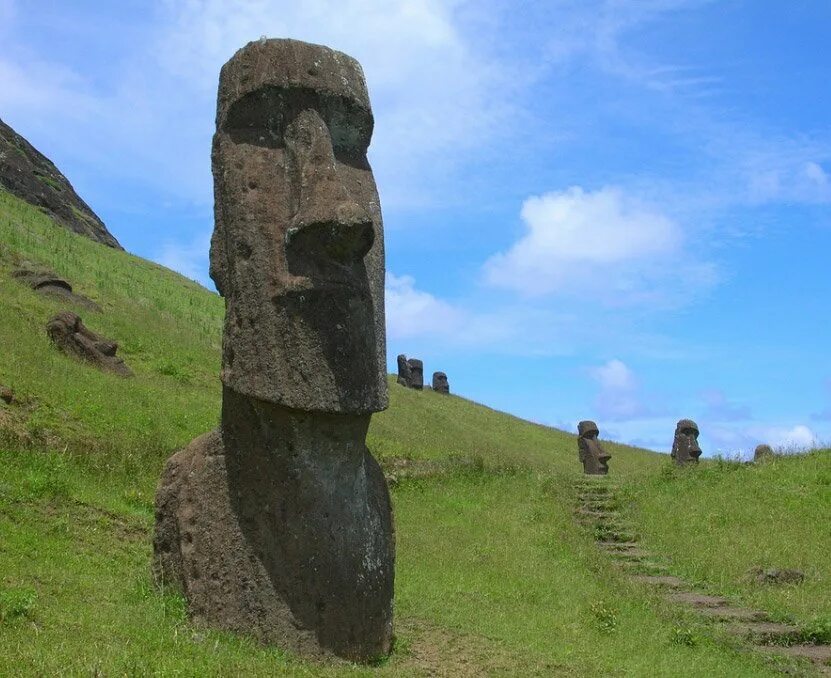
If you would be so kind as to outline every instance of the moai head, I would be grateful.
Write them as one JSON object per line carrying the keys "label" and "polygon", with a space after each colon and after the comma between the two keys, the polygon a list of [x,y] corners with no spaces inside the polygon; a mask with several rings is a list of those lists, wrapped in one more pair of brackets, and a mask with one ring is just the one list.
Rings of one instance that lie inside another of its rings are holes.
{"label": "moai head", "polygon": [[698,443],[699,430],[697,424],[693,421],[689,419],[682,419],[677,423],[671,456],[678,465],[684,465],[692,463],[698,463],[698,459],[702,452]]}
{"label": "moai head", "polygon": [[578,423],[578,446],[579,458],[584,467],[584,473],[594,475],[606,475],[608,471],[608,462],[612,456],[602,447],[598,439],[599,431],[597,424],[592,421],[586,420]]}
{"label": "moai head", "polygon": [[383,231],[379,200],[367,153],[374,125],[363,71],[356,60],[332,49],[297,41],[261,39],[239,50],[221,69],[212,157],[215,197],[215,227],[211,244],[211,276],[226,302],[222,373],[223,386],[240,394],[298,410],[361,414],[383,410],[388,402],[385,365]]}
{"label": "moai head", "polygon": [[418,359],[410,359],[407,361],[410,372],[409,386],[414,389],[421,390],[423,389],[423,362]]}
{"label": "moai head", "polygon": [[433,391],[444,394],[449,394],[449,385],[447,375],[443,372],[434,372],[432,378],[432,387]]}
{"label": "moai head", "polygon": [[47,333],[52,342],[63,352],[107,370],[123,376],[130,376],[133,374],[121,358],[116,356],[118,344],[103,337],[89,330],[77,314],[67,311],[62,311],[51,318],[47,325]]}
{"label": "moai head", "polygon": [[755,448],[754,455],[754,461],[757,462],[772,458],[774,455],[774,451],[769,445],[765,444],[760,444]]}
{"label": "moai head", "polygon": [[397,357],[397,367],[398,371],[397,378],[397,383],[409,388],[411,376],[410,368],[405,354],[399,354]]}

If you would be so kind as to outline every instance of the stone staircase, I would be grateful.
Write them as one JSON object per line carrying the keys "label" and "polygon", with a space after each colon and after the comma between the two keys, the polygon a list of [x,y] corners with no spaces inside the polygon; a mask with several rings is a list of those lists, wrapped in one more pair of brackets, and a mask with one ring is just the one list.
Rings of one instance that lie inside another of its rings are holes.
{"label": "stone staircase", "polygon": [[805,635],[798,626],[773,621],[766,612],[735,605],[726,598],[697,592],[691,584],[670,573],[664,559],[642,547],[636,529],[620,514],[615,483],[607,476],[582,476],[575,484],[577,503],[575,510],[575,519],[594,535],[598,547],[627,572],[630,579],[644,586],[657,589],[668,602],[693,609],[700,615],[724,626],[727,632],[739,638],[756,651],[804,659],[812,662],[821,674],[831,676],[831,645],[808,644],[800,641]]}

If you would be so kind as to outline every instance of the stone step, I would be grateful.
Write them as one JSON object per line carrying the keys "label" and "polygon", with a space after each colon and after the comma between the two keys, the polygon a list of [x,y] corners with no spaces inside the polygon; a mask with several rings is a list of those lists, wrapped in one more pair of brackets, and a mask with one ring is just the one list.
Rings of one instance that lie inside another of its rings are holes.
{"label": "stone step", "polygon": [[764,652],[806,659],[821,665],[831,665],[831,645],[796,644],[788,646],[772,645],[758,645],[753,649]]}
{"label": "stone step", "polygon": [[601,511],[583,508],[579,508],[575,510],[575,514],[579,517],[601,521],[616,521],[620,519],[620,515],[615,512],[605,511]]}
{"label": "stone step", "polygon": [[686,582],[677,577],[670,575],[652,575],[636,574],[631,576],[631,580],[648,585],[673,589],[680,589],[687,586]]}
{"label": "stone step", "polygon": [[640,543],[636,541],[623,542],[611,541],[599,541],[597,544],[599,548],[609,551],[621,551],[637,549],[641,547]]}
{"label": "stone step", "polygon": [[608,542],[610,541],[623,543],[636,542],[638,537],[631,531],[625,529],[621,529],[617,527],[605,526],[601,524],[595,526],[597,533],[597,541]]}
{"label": "stone step", "polygon": [[674,603],[688,605],[698,608],[710,608],[727,607],[729,603],[728,599],[718,596],[714,596],[691,592],[678,592],[671,593],[666,596],[668,600]]}
{"label": "stone step", "polygon": [[798,640],[802,633],[799,627],[789,624],[761,620],[732,624],[727,628],[728,632],[759,644],[778,643],[784,643],[791,641]]}
{"label": "stone step", "polygon": [[662,576],[669,574],[667,566],[659,562],[647,560],[631,560],[622,559],[615,561],[625,567],[631,572],[636,574]]}
{"label": "stone step", "polygon": [[655,557],[653,553],[641,550],[624,550],[622,551],[610,551],[608,554],[618,560],[624,560],[641,562],[650,560],[650,559]]}
{"label": "stone step", "polygon": [[767,613],[763,611],[746,608],[736,607],[722,606],[720,607],[700,607],[696,608],[697,612],[705,616],[721,621],[734,621],[738,622],[745,621],[749,622],[753,621],[764,622],[769,620]]}

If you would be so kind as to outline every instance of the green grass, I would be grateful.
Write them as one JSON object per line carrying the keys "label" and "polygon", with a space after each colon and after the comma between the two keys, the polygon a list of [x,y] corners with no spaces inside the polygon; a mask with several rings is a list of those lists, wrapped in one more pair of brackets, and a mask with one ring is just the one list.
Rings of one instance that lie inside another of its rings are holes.
{"label": "green grass", "polygon": [[[401,476],[393,491],[397,535],[396,650],[380,668],[312,664],[235,636],[195,628],[187,621],[181,597],[154,588],[149,573],[155,485],[166,457],[196,436],[216,426],[219,410],[219,355],[223,302],[218,296],[159,266],[94,243],[58,227],[37,210],[0,191],[0,383],[13,387],[17,402],[0,410],[0,675],[530,675],[774,676],[774,664],[734,647],[718,631],[626,581],[572,519],[575,480],[580,477],[575,438],[570,434],[517,419],[458,397],[406,390],[391,382],[390,410],[373,417],[367,445],[388,466],[410,464],[434,474],[418,478]],[[127,381],[71,361],[50,347],[43,328],[60,304],[9,279],[10,270],[25,260],[52,267],[102,306],[104,313],[80,312],[88,327],[120,342],[119,352],[137,375]],[[638,518],[650,540],[674,556],[681,546],[660,531],[671,528],[662,501],[690,506],[700,492],[714,492],[726,473],[714,465],[702,465],[697,474],[667,474],[664,456],[611,444],[613,472],[623,487],[627,510]],[[701,580],[730,590],[735,573],[715,560],[698,566]],[[817,595],[827,591],[827,578],[818,562],[810,584]],[[819,553],[826,543],[807,525],[799,537]],[[806,598],[794,614],[826,615]],[[781,539],[773,530],[759,534],[760,545]],[[805,461],[804,483],[817,473]],[[793,516],[805,506],[787,504]]]}

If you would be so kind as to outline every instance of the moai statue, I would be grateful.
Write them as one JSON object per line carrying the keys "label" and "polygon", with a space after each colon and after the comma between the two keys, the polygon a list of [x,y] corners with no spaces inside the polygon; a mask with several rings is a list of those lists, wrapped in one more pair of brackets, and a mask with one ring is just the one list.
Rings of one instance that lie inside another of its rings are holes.
{"label": "moai statue", "polygon": [[585,474],[594,475],[608,475],[608,463],[611,456],[598,441],[599,429],[596,423],[592,421],[586,420],[578,423],[578,450],[579,458],[583,466]]}
{"label": "moai statue", "polygon": [[760,444],[755,448],[754,455],[754,462],[764,461],[764,460],[772,458],[774,455],[774,451],[769,445],[765,444]]}
{"label": "moai statue", "polygon": [[221,376],[223,393],[220,428],[200,437],[168,460],[156,497],[155,572],[158,579],[184,592],[191,618],[206,625],[247,633],[302,654],[336,655],[356,661],[370,661],[389,653],[393,634],[394,532],[390,499],[382,471],[364,443],[371,415],[388,407],[384,321],[384,255],[381,210],[367,151],[374,124],[362,68],[353,58],[325,47],[292,40],[260,40],[242,47],[221,69],[212,160],[215,191],[215,226],[210,251],[211,275],[226,303]]}
{"label": "moai statue", "polygon": [[77,314],[67,311],[62,311],[51,318],[47,324],[47,334],[52,342],[61,352],[105,370],[123,377],[129,377],[134,375],[122,358],[116,356],[118,344],[89,330]]}
{"label": "moai statue", "polygon": [[418,359],[410,359],[407,361],[410,374],[409,384],[410,388],[421,390],[423,389],[423,362]]}
{"label": "moai statue", "polygon": [[449,394],[449,385],[447,375],[443,372],[434,372],[432,378],[432,387],[433,391],[443,394]]}
{"label": "moai statue", "polygon": [[398,370],[397,379],[397,383],[408,388],[410,386],[411,374],[410,368],[405,354],[399,354],[397,357],[397,366]]}
{"label": "moai statue", "polygon": [[689,419],[682,419],[677,423],[671,456],[679,466],[698,463],[698,459],[702,452],[698,443],[699,430],[697,424],[693,421]]}

